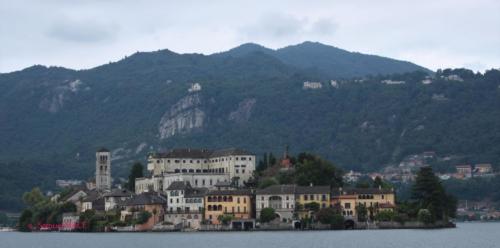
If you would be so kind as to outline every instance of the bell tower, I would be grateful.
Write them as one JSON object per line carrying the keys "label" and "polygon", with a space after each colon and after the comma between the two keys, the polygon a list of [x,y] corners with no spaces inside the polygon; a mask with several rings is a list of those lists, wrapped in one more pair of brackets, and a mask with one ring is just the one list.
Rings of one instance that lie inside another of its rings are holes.
{"label": "bell tower", "polygon": [[100,148],[96,153],[96,189],[99,191],[109,191],[111,188],[111,155],[109,151],[105,148]]}

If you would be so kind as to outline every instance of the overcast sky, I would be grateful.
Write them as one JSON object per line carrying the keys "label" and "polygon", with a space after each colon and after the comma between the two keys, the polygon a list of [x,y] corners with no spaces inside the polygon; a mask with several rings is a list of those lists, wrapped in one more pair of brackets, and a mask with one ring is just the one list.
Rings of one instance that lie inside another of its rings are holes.
{"label": "overcast sky", "polygon": [[151,51],[165,48],[180,53],[201,53],[208,54],[229,49],[245,42],[254,42],[272,48],[277,48],[306,41],[317,41],[351,51],[380,55],[410,61],[432,69],[452,67],[465,67],[481,71],[491,68],[500,68],[500,0],[429,0],[409,1],[399,0],[333,1],[257,1],[203,1],[73,0],[62,1],[50,0],[0,0],[0,72],[8,72],[22,69],[35,64],[54,65],[77,69],[89,68],[105,63],[118,60],[137,51]]}

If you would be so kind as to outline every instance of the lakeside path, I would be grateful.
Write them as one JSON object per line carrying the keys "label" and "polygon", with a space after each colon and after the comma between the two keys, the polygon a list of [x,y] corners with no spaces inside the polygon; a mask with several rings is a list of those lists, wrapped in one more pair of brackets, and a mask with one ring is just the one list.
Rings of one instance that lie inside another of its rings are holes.
{"label": "lakeside path", "polygon": [[220,248],[230,247],[253,248],[278,248],[287,247],[296,248],[313,247],[321,248],[334,247],[350,248],[358,247],[381,248],[444,248],[448,247],[461,248],[479,247],[484,248],[500,247],[500,223],[458,223],[457,228],[424,230],[407,229],[393,230],[357,230],[335,231],[315,231],[307,232],[287,231],[265,232],[215,232],[205,233],[201,232],[191,233],[64,233],[31,233],[9,232],[0,233],[0,248],[16,248],[20,247],[55,248],[72,247],[70,248],[107,247],[111,248],[156,247],[183,248],[187,247]]}

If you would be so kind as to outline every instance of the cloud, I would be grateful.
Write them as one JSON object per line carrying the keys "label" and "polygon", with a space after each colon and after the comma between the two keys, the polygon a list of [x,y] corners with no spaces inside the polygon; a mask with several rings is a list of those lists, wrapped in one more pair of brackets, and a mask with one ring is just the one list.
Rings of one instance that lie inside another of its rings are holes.
{"label": "cloud", "polygon": [[308,39],[308,37],[313,37],[330,36],[334,35],[338,25],[331,18],[321,18],[316,20],[306,17],[298,17],[290,14],[274,13],[268,13],[263,15],[255,22],[239,28],[239,32],[245,39],[264,40],[272,41],[288,39]]}
{"label": "cloud", "polygon": [[64,18],[66,19],[59,20],[53,23],[47,30],[46,35],[51,38],[66,42],[72,42],[93,43],[97,42],[113,40],[116,36],[119,30],[119,26],[114,24],[100,23],[93,20],[74,20],[70,18]]}

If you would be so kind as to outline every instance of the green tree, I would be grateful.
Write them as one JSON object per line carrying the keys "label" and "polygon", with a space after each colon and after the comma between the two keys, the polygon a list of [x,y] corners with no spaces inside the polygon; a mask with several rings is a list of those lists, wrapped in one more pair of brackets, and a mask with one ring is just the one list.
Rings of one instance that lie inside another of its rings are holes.
{"label": "green tree", "polygon": [[19,219],[19,231],[26,232],[32,231],[31,230],[30,226],[31,226],[33,222],[32,223],[33,214],[31,210],[27,209],[25,209],[22,213]]}
{"label": "green tree", "polygon": [[332,187],[338,187],[342,186],[342,171],[338,169],[333,165],[329,162],[318,157],[308,154],[303,153],[299,155],[298,165],[297,163],[294,176],[297,184],[305,186],[312,184],[317,185],[329,185]]}
{"label": "green tree", "polygon": [[360,204],[356,206],[356,210],[357,216],[358,221],[363,222],[367,221],[368,215],[368,211],[366,207],[362,204]]}
{"label": "green tree", "polygon": [[316,213],[316,218],[320,223],[324,224],[328,224],[330,225],[332,229],[342,229],[344,225],[344,218],[336,209],[332,208],[322,208],[324,209],[319,210],[317,214]]}
{"label": "green tree", "polygon": [[316,202],[312,202],[304,204],[304,208],[310,211],[315,212],[315,213],[319,211],[320,207],[320,204]]}
{"label": "green tree", "polygon": [[435,220],[442,220],[456,215],[456,199],[446,193],[438,177],[433,172],[431,167],[423,167],[417,174],[416,180],[413,186],[411,199],[415,204],[418,209],[427,209]]}
{"label": "green tree", "polygon": [[135,181],[138,177],[139,178],[143,177],[143,165],[139,162],[135,162],[137,163],[134,163],[131,169],[128,179],[127,188],[133,192],[135,192]]}
{"label": "green tree", "polygon": [[265,178],[261,181],[259,183],[258,187],[261,189],[267,188],[267,187],[278,184],[278,182],[275,178],[269,177],[270,178]]}
{"label": "green tree", "polygon": [[418,220],[423,223],[425,224],[429,224],[434,223],[435,220],[434,217],[431,212],[427,209],[420,209],[418,213]]}
{"label": "green tree", "polygon": [[46,198],[41,191],[40,188],[36,187],[37,188],[34,188],[29,192],[24,193],[22,198],[23,198],[24,203],[28,205],[29,206],[34,206],[37,204],[46,200]]}
{"label": "green tree", "polygon": [[217,219],[218,219],[219,222],[225,225],[228,225],[234,217],[232,215],[222,214],[224,215],[219,215]]}
{"label": "green tree", "polygon": [[274,209],[272,208],[264,208],[261,210],[260,217],[260,221],[264,223],[270,222],[276,218],[276,213]]}
{"label": "green tree", "polygon": [[136,221],[137,224],[143,224],[147,222],[152,216],[152,214],[150,212],[143,210],[139,212]]}

